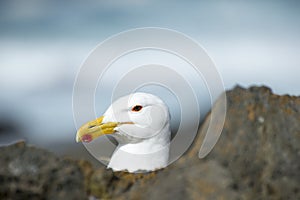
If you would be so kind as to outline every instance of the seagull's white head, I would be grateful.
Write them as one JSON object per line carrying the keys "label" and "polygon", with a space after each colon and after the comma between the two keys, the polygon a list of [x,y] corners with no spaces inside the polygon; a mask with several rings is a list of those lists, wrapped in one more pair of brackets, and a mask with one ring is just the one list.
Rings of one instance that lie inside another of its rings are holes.
{"label": "seagull's white head", "polygon": [[114,170],[126,170],[132,172],[140,170],[152,171],[156,169],[164,167],[167,165],[169,154],[170,130],[170,117],[168,108],[164,102],[157,96],[147,93],[133,93],[133,94],[122,97],[112,103],[103,116],[93,121],[87,123],[78,130],[76,138],[77,142],[81,141],[85,142],[89,142],[103,135],[108,134],[116,138],[119,144],[112,157],[108,167],[112,168]]}

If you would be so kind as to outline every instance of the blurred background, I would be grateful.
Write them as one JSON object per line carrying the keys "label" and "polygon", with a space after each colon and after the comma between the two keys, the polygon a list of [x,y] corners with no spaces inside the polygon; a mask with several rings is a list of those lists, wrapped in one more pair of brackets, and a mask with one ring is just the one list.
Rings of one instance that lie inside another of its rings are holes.
{"label": "blurred background", "polygon": [[81,157],[88,156],[82,144],[75,144],[76,127],[73,121],[72,108],[72,93],[74,81],[82,63],[94,47],[110,36],[129,29],[150,26],[168,28],[179,31],[193,38],[204,47],[209,55],[214,61],[223,79],[226,89],[230,89],[237,84],[247,87],[254,84],[259,85],[264,84],[271,87],[276,94],[300,95],[300,81],[299,77],[300,69],[300,2],[295,0],[279,1],[274,0],[258,1],[193,1],[124,0],[120,1],[90,0],[85,1],[49,0],[40,1],[36,0],[1,0],[0,6],[0,145],[7,144],[20,139],[24,139],[32,144],[49,149],[59,154]]}

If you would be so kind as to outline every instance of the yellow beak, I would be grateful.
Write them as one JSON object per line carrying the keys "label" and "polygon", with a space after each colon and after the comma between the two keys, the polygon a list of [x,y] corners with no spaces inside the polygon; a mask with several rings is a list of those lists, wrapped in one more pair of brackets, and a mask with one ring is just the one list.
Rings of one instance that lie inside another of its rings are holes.
{"label": "yellow beak", "polygon": [[112,134],[117,131],[113,130],[118,126],[119,123],[115,122],[102,123],[104,117],[102,115],[102,117],[95,119],[97,120],[91,121],[89,122],[80,127],[76,135],[76,142],[90,142],[95,139],[103,135],[110,134]]}

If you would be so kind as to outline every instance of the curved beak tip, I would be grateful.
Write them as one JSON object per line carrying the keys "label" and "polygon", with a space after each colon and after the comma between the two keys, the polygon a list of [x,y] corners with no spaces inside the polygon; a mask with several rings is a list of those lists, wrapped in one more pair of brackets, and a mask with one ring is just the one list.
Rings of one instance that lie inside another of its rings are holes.
{"label": "curved beak tip", "polygon": [[76,142],[79,143],[80,141],[79,137],[76,136]]}

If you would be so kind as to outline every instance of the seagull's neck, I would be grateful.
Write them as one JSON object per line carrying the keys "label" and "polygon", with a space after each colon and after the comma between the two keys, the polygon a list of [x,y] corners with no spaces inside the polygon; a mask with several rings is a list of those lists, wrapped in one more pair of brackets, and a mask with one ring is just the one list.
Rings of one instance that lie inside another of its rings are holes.
{"label": "seagull's neck", "polygon": [[140,170],[145,171],[153,171],[160,168],[166,167],[168,163],[169,155],[169,144],[171,135],[170,126],[167,124],[161,131],[161,132],[154,136],[148,139],[146,139],[136,143],[119,144],[113,154],[109,164],[107,168],[111,168],[116,171],[126,170],[130,172],[135,172]]}

